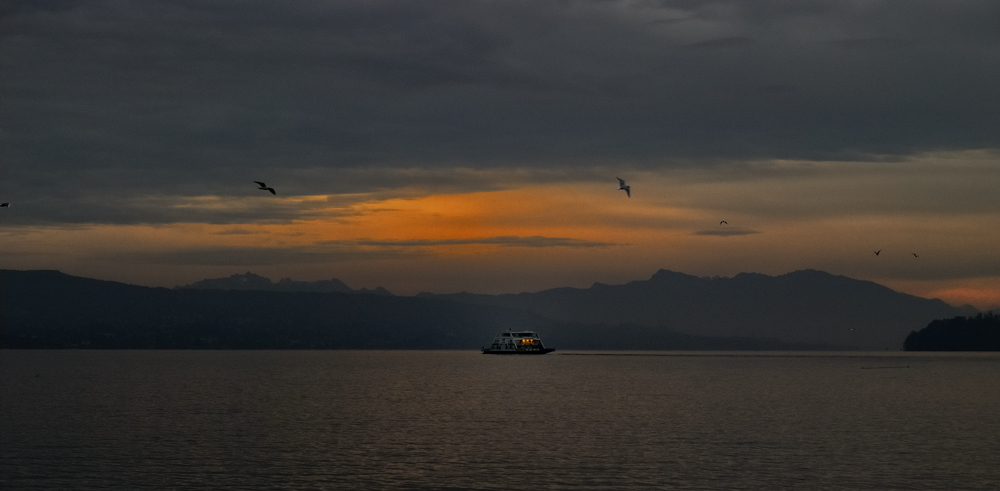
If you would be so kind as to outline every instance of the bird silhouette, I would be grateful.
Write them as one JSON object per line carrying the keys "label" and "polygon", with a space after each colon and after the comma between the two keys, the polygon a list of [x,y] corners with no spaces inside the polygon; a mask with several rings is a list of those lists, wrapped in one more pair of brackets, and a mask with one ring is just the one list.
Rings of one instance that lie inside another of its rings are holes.
{"label": "bird silhouette", "polygon": [[724,220],[723,220],[718,224],[722,225],[723,224],[727,224],[728,226],[728,222]]}
{"label": "bird silhouette", "polygon": [[626,184],[624,180],[620,178],[617,178],[620,184],[618,190],[625,190],[627,194],[627,195],[630,199],[630,186]]}
{"label": "bird silhouette", "polygon": [[276,195],[276,193],[274,189],[270,187],[267,187],[265,183],[263,182],[257,181],[253,181],[256,183],[260,186],[259,189],[269,191],[273,194]]}
{"label": "bird silhouette", "polygon": [[877,257],[880,254],[881,250],[881,249],[877,251],[874,251],[874,253]]}
{"label": "bird silhouette", "polygon": [[916,258],[920,257],[915,253],[910,253]]}
{"label": "bird silhouette", "polygon": [[8,202],[3,202],[5,203],[0,203],[0,208],[9,208],[10,203]]}

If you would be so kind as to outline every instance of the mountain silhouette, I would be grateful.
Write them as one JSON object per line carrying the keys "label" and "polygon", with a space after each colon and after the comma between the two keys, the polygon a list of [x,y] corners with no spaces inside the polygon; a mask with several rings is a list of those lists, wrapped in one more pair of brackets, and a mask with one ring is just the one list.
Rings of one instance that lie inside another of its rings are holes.
{"label": "mountain silhouette", "polygon": [[330,349],[468,349],[481,346],[498,332],[509,328],[543,330],[554,323],[540,316],[502,307],[469,305],[450,301],[386,295],[363,295],[343,293],[178,289],[152,288],[71,276],[55,271],[22,271],[0,270],[3,299],[3,347],[38,348],[65,348],[69,347],[190,349],[195,348],[284,349],[303,348]]}
{"label": "mountain silhouette", "polygon": [[[457,294],[398,297],[390,294],[362,295],[336,280],[313,282],[280,281],[276,283],[252,273],[201,282],[175,289],[152,288],[71,276],[55,271],[5,271],[0,272],[3,294],[4,346],[41,347],[97,346],[106,347],[324,348],[413,349],[473,349],[490,340],[495,332],[509,328],[538,330],[549,345],[568,349],[818,349],[824,345],[868,349],[898,349],[908,334],[936,319],[946,319],[971,313],[937,301],[903,294],[877,284],[813,270],[798,271],[779,276],[745,273],[729,278],[702,278],[661,269],[649,279],[620,285],[595,284],[589,288],[560,288],[533,293],[498,295]],[[281,291],[281,289],[310,288],[322,291]]]}
{"label": "mountain silhouette", "polygon": [[560,321],[586,324],[605,323],[609,324],[628,323],[647,326],[661,326],[683,333],[706,336],[772,337],[791,342],[820,343],[869,349],[899,349],[907,334],[935,319],[948,318],[970,313],[935,299],[926,299],[894,291],[879,284],[813,270],[801,270],[778,276],[742,272],[732,277],[705,278],[661,269],[648,280],[635,281],[620,285],[595,284],[589,288],[559,288],[530,293],[491,295],[464,293],[440,295],[421,292],[418,297],[445,299],[473,304],[502,306],[531,312]]}
{"label": "mountain silhouette", "polygon": [[174,287],[178,289],[227,290],[257,291],[310,292],[335,293],[356,293],[369,294],[392,295],[389,291],[382,287],[378,287],[373,290],[369,290],[364,288],[357,290],[352,289],[343,282],[337,279],[324,280],[312,282],[295,281],[290,278],[284,278],[275,283],[265,277],[248,272],[244,274],[235,274],[226,278],[206,279],[198,281],[189,285]]}
{"label": "mountain silhouette", "polygon": [[[612,324],[561,322],[534,313],[501,306],[473,304],[443,299],[345,293],[267,291],[255,289],[152,288],[72,276],[56,271],[26,271],[0,270],[0,348],[254,349],[476,349],[488,343],[497,332],[509,329],[538,331],[549,346],[559,349],[739,350],[830,349],[821,344],[789,343],[766,336],[738,337],[710,337],[681,333],[659,326],[618,323]],[[262,277],[237,275],[251,283]]]}

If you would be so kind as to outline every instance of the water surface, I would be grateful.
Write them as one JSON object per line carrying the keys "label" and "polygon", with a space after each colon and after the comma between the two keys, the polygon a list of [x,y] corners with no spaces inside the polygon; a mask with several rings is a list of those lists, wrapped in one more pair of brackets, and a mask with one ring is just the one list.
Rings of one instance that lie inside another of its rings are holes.
{"label": "water surface", "polygon": [[543,356],[494,356],[455,351],[6,351],[0,353],[0,486],[4,489],[150,489],[173,488],[309,489],[819,489],[998,489],[1000,474],[996,461],[1000,444],[1000,355],[988,354],[894,353],[555,353]]}

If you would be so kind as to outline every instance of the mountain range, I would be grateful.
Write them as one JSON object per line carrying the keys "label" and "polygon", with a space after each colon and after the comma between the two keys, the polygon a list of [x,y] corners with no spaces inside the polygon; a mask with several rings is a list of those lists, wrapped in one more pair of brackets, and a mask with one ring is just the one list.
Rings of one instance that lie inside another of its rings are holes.
{"label": "mountain range", "polygon": [[647,326],[661,326],[683,333],[712,336],[765,336],[792,342],[822,343],[871,349],[897,349],[909,332],[922,328],[932,320],[976,313],[971,306],[957,308],[937,299],[927,299],[898,292],[878,284],[814,270],[801,270],[778,276],[742,272],[732,277],[699,277],[661,269],[648,280],[635,281],[622,285],[595,284],[589,288],[558,288],[532,293],[489,295],[465,293],[442,295],[427,293],[417,294],[422,298],[448,299],[465,303],[500,306],[535,313],[558,321],[581,323],[631,323]]}
{"label": "mountain range", "polygon": [[336,278],[328,280],[322,280],[313,282],[295,281],[290,278],[284,278],[275,283],[268,278],[248,272],[244,274],[234,274],[227,278],[205,279],[188,285],[174,287],[178,289],[225,290],[303,292],[372,294],[393,295],[383,287],[376,287],[373,291],[363,288],[355,290]]}
{"label": "mountain range", "polygon": [[373,294],[239,290],[221,290],[153,288],[65,275],[57,271],[22,271],[0,270],[0,296],[2,331],[0,343],[5,348],[147,348],[174,349],[471,349],[490,341],[496,332],[512,327],[542,330],[554,323],[537,315],[500,307],[472,305],[441,300]]}
{"label": "mountain range", "polygon": [[5,347],[216,348],[473,349],[488,343],[496,332],[508,329],[539,331],[547,345],[562,349],[898,349],[909,332],[921,329],[933,320],[969,314],[971,308],[955,308],[943,302],[903,294],[877,284],[813,270],[799,271],[774,277],[760,274],[740,274],[730,278],[703,278],[662,270],[645,280],[619,285],[594,284],[591,288],[560,288],[531,293],[496,295],[423,293],[412,297],[394,296],[384,289],[354,290],[338,280],[300,282],[287,279],[275,283],[253,273],[203,281],[173,289],[145,287],[71,276],[55,271],[0,270],[0,342]]}

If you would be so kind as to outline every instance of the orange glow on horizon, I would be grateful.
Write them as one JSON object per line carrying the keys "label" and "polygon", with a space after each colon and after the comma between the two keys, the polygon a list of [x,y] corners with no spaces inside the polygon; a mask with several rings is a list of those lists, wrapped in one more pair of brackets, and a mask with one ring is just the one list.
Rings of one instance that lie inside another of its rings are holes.
{"label": "orange glow on horizon", "polygon": [[[339,278],[354,286],[385,286],[395,293],[467,291],[502,293],[645,279],[660,268],[698,276],[730,276],[744,271],[776,275],[800,269],[818,269],[859,279],[871,279],[899,291],[982,308],[1000,304],[1000,280],[933,280],[955,264],[967,270],[997,262],[995,243],[1000,237],[987,226],[990,215],[926,215],[918,222],[906,217],[873,213],[836,215],[784,215],[747,208],[730,191],[732,183],[687,185],[674,180],[650,179],[628,198],[611,183],[551,183],[494,191],[387,198],[373,195],[323,195],[274,198],[265,204],[286,211],[293,220],[239,223],[178,223],[159,225],[102,225],[8,229],[5,267],[16,269],[60,269],[72,274],[158,286],[170,286],[247,271],[279,279],[285,277],[306,280]],[[261,205],[254,201],[191,198],[183,206],[243,213]],[[877,258],[871,251],[885,249]],[[920,251],[919,261],[909,254]]]}
{"label": "orange glow on horizon", "polygon": [[977,288],[971,287],[966,287],[950,288],[930,291],[927,295],[928,298],[938,298],[952,305],[972,305],[980,309],[988,309],[1000,306],[1000,288],[996,287],[985,287]]}
{"label": "orange glow on horizon", "polygon": [[[597,203],[591,194],[572,187],[548,186],[463,194],[448,194],[409,199],[394,199],[356,204],[351,209],[358,214],[333,221],[320,221],[275,227],[309,228],[321,241],[370,239],[383,240],[447,240],[498,237],[558,237],[600,242],[626,243],[649,235],[649,229],[621,229],[619,219],[627,214],[654,217],[682,216],[684,212],[634,202],[638,207],[629,207],[629,202],[615,204]],[[671,235],[671,230],[658,226],[655,232],[660,238]],[[469,245],[447,245],[448,250],[479,249]]]}

